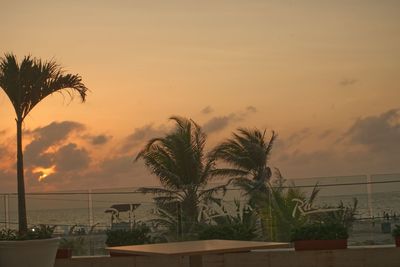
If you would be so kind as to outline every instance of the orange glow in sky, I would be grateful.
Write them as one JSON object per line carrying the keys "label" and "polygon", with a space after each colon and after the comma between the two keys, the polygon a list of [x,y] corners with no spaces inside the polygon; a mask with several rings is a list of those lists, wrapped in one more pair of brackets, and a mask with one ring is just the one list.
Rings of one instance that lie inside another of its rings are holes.
{"label": "orange glow in sky", "polygon": [[56,172],[55,169],[56,166],[51,166],[53,167],[47,168],[38,167],[33,170],[32,173],[37,174],[39,174],[38,181],[42,181],[44,179],[49,175],[54,174]]}
{"label": "orange glow in sky", "polygon": [[[398,140],[400,97],[400,1],[373,0],[323,1],[317,0],[295,1],[256,0],[204,1],[159,0],[151,1],[49,1],[0,1],[2,13],[0,56],[7,52],[15,53],[20,59],[28,54],[45,59],[54,59],[72,73],[79,73],[90,90],[85,104],[55,94],[38,104],[25,121],[25,154],[28,185],[28,190],[40,190],[44,184],[58,188],[82,188],[150,185],[155,182],[140,162],[133,164],[133,159],[146,140],[160,135],[169,129],[168,116],[177,115],[191,118],[208,130],[208,148],[228,137],[238,127],[255,127],[277,131],[279,139],[272,153],[271,164],[280,168],[285,177],[292,178],[394,172],[400,172],[398,161],[400,145],[388,145],[388,140]],[[15,114],[7,97],[0,89],[0,161],[9,167],[0,169],[0,189],[8,191],[15,191]],[[40,184],[35,181],[35,174],[40,174]]]}

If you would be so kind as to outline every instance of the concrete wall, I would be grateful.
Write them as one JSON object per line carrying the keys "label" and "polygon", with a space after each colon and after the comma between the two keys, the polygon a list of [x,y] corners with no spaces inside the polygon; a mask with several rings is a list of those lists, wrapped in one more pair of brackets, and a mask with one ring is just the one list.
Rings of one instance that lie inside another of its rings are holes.
{"label": "concrete wall", "polygon": [[[237,267],[241,266],[252,267],[339,267],[400,267],[400,249],[393,246],[371,246],[369,247],[351,248],[343,250],[303,251],[299,252],[292,249],[281,249],[260,251],[241,253],[232,253],[226,254],[205,256],[203,261],[204,267]],[[68,259],[57,259],[54,267],[155,267],[189,267],[189,262],[187,257],[150,257],[139,256],[135,257],[83,257]]]}

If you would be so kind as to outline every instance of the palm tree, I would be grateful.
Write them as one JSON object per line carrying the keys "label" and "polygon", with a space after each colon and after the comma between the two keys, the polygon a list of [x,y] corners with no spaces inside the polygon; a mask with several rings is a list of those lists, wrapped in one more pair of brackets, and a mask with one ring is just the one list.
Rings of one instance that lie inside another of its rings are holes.
{"label": "palm tree", "polygon": [[5,54],[0,60],[0,86],[8,96],[15,110],[16,115],[17,133],[17,173],[18,195],[18,209],[19,231],[21,235],[27,232],[27,224],[25,196],[22,138],[22,123],[31,110],[42,100],[46,97],[56,92],[66,91],[71,98],[74,92],[78,93],[82,101],[85,101],[86,94],[88,89],[82,82],[81,75],[65,74],[62,68],[54,61],[45,61],[29,56],[25,56],[19,64],[15,55],[11,54]]}
{"label": "palm tree", "polygon": [[178,235],[182,234],[182,226],[186,232],[192,230],[199,220],[201,216],[202,205],[212,202],[218,202],[217,193],[226,190],[224,185],[208,188],[207,185],[213,177],[215,168],[214,160],[205,157],[204,149],[206,141],[206,135],[194,121],[185,118],[177,117],[170,117],[176,124],[174,129],[163,137],[155,138],[149,141],[145,147],[137,155],[136,160],[143,159],[147,168],[158,177],[162,187],[140,188],[141,193],[148,193],[157,194],[155,199],[157,206],[169,221],[171,227],[171,222],[178,222]]}
{"label": "palm tree", "polygon": [[243,128],[238,128],[237,133],[233,133],[233,137],[216,146],[209,155],[216,160],[220,160],[229,165],[224,168],[220,168],[215,171],[216,175],[226,176],[231,178],[232,183],[242,189],[248,197],[248,203],[260,217],[260,226],[263,237],[267,239],[267,228],[268,222],[265,222],[262,213],[265,208],[270,205],[271,193],[268,183],[272,175],[272,171],[268,165],[268,161],[272,148],[274,142],[277,136],[273,130],[270,139],[266,141],[266,130],[262,131],[257,129],[251,130]]}
{"label": "palm tree", "polygon": [[249,203],[253,208],[261,204],[261,200],[268,196],[268,183],[272,174],[270,167],[268,165],[268,161],[273,144],[277,136],[273,130],[269,141],[266,140],[266,131],[261,131],[257,129],[252,130],[240,128],[237,133],[233,133],[233,137],[215,147],[211,153],[212,157],[217,160],[221,160],[229,165],[225,168],[220,168],[215,172],[219,175],[231,177],[234,183],[238,186],[242,188],[249,197]]}

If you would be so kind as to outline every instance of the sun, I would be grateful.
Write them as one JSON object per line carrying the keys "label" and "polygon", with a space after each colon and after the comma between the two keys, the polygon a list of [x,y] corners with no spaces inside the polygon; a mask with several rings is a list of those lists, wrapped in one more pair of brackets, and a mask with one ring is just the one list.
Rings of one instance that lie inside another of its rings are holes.
{"label": "sun", "polygon": [[48,168],[38,167],[36,167],[33,171],[34,174],[39,174],[38,181],[42,181],[43,180],[48,176],[56,172],[55,169],[56,166],[54,165]]}

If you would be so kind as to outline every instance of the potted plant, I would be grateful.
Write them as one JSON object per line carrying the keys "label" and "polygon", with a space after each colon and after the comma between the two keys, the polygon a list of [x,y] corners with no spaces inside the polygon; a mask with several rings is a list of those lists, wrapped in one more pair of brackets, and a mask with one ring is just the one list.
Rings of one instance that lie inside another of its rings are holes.
{"label": "potted plant", "polygon": [[9,229],[0,231],[0,266],[26,266],[28,261],[32,267],[53,267],[55,256],[59,240],[59,238],[52,238],[55,226],[40,225],[32,228],[27,231],[26,234],[22,235],[18,231]]}
{"label": "potted plant", "polygon": [[71,258],[73,254],[76,255],[81,255],[83,250],[83,248],[85,241],[83,237],[81,236],[69,236],[61,239],[60,244],[57,251],[56,258]]}
{"label": "potted plant", "polygon": [[396,247],[400,247],[400,225],[395,225],[395,227],[392,232],[392,234],[395,239],[395,241]]}
{"label": "potted plant", "polygon": [[65,238],[62,238],[59,245],[56,255],[56,258],[60,259],[61,258],[70,258],[72,257],[72,253],[73,245],[71,241]]}
{"label": "potted plant", "polygon": [[[136,223],[132,229],[123,229],[107,230],[106,233],[107,237],[106,241],[106,245],[109,247],[119,246],[134,245],[146,244],[151,243],[150,228],[144,223]],[[111,252],[110,253],[111,256],[127,256],[127,254]]]}
{"label": "potted plant", "polygon": [[[22,266],[26,266],[26,262],[30,262],[30,266],[49,267],[53,266],[59,239],[53,239],[49,238],[36,240],[28,228],[25,195],[24,168],[23,163],[22,127],[24,120],[38,103],[46,97],[55,93],[61,93],[66,90],[71,97],[74,92],[78,93],[83,102],[86,96],[87,88],[82,82],[81,76],[64,73],[63,69],[54,61],[43,61],[40,59],[29,56],[25,56],[20,63],[14,54],[5,54],[0,60],[0,86],[9,98],[14,108],[16,116],[17,136],[17,165],[18,217],[18,232],[13,240],[14,235],[6,235],[5,238],[12,238],[0,241],[0,265],[17,267]],[[35,263],[43,260],[44,258],[48,258],[47,263]],[[10,257],[16,257],[11,260]],[[2,264],[6,262],[11,264]],[[29,254],[31,258],[27,258]]]}
{"label": "potted plant", "polygon": [[339,223],[331,223],[316,222],[312,223],[308,223],[292,230],[291,238],[294,243],[295,250],[316,250],[339,249],[343,249],[347,248],[348,230],[343,224]]}

